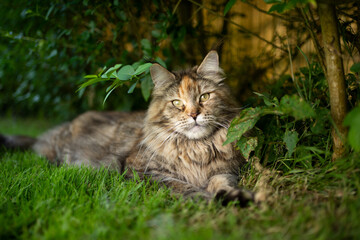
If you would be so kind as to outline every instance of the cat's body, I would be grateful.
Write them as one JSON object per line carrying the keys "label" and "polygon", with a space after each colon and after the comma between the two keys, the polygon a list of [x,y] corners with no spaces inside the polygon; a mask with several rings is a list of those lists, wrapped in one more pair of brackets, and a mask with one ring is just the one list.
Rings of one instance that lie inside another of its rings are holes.
{"label": "cat's body", "polygon": [[[122,172],[126,170],[127,176],[131,176],[134,170],[141,176],[151,176],[151,179],[162,183],[171,188],[173,192],[192,197],[198,196],[210,200],[215,196],[223,198],[225,203],[231,200],[238,200],[243,205],[253,200],[253,194],[237,187],[239,168],[244,160],[231,144],[223,145],[226,138],[227,128],[231,120],[236,114],[236,106],[230,95],[228,88],[224,85],[222,71],[219,67],[217,52],[211,51],[200,66],[184,72],[172,73],[156,64],[151,67],[151,75],[155,85],[150,105],[147,112],[128,113],[110,112],[88,112],[81,115],[72,121],[61,125],[50,130],[35,140],[32,149],[39,154],[44,156],[54,163],[59,164],[63,163],[79,165],[88,165],[96,167],[104,166]],[[9,147],[19,145],[16,137],[8,137],[0,136],[0,140],[4,145]]]}

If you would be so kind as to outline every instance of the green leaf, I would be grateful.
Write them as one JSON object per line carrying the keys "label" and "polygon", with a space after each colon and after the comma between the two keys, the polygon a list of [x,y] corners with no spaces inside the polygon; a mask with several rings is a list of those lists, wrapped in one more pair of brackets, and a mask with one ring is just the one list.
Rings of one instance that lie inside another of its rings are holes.
{"label": "green leaf", "polygon": [[224,11],[224,16],[225,16],[236,2],[236,0],[229,0],[225,6]]}
{"label": "green leaf", "polygon": [[100,78],[103,73],[107,68],[106,65],[100,72],[100,73],[96,76]]}
{"label": "green leaf", "polygon": [[123,67],[117,72],[116,77],[120,80],[125,81],[130,79],[134,73],[135,72],[132,66],[131,65],[127,65]]}
{"label": "green leaf", "polygon": [[284,135],[283,139],[284,143],[285,141],[286,147],[288,151],[287,155],[290,157],[291,157],[295,149],[296,145],[298,141],[298,133],[295,131],[289,131],[287,130]]}
{"label": "green leaf", "polygon": [[143,63],[140,61],[136,61],[138,62],[134,62],[131,66],[135,69],[136,69]]}
{"label": "green leaf", "polygon": [[111,89],[116,88],[122,85],[124,83],[120,82],[121,81],[117,79],[114,81],[113,82],[106,90],[106,92],[109,92]]}
{"label": "green leaf", "polygon": [[256,137],[242,137],[236,144],[236,145],[245,159],[248,160],[251,152],[255,150],[258,144],[258,138]]}
{"label": "green leaf", "polygon": [[360,71],[360,62],[353,64],[350,69],[351,71],[355,73],[359,73]]}
{"label": "green leaf", "polygon": [[87,75],[83,77],[87,79],[97,78],[99,76],[95,75]]}
{"label": "green leaf", "polygon": [[241,112],[239,117],[234,118],[228,130],[227,137],[227,138],[223,145],[233,142],[240,139],[244,133],[253,128],[259,119],[262,112],[262,108],[256,107],[258,108],[248,108],[244,110]]}
{"label": "green leaf", "polygon": [[132,94],[138,82],[137,80],[135,83],[131,85],[127,93],[131,94],[131,92]]}
{"label": "green leaf", "polygon": [[307,0],[291,0],[287,2],[284,10],[285,11],[294,9],[297,5],[298,4],[306,4],[307,2]]}
{"label": "green leaf", "polygon": [[265,105],[271,107],[269,106],[274,106],[278,105],[274,102],[271,102],[271,101],[268,96],[265,95],[257,92],[254,92],[254,94],[255,94],[261,98],[262,98],[265,104]]}
{"label": "green leaf", "polygon": [[268,12],[270,13],[275,11],[279,13],[283,13],[286,7],[286,3],[280,3],[278,4],[272,5]]}
{"label": "green leaf", "polygon": [[344,126],[348,126],[349,127],[348,138],[349,143],[354,150],[356,151],[360,151],[360,106],[358,106],[348,113],[344,121]]}
{"label": "green leaf", "polygon": [[150,68],[152,64],[153,63],[146,63],[144,64],[143,64],[139,66],[138,67],[135,72],[134,75],[138,75],[144,72]]}
{"label": "green leaf", "polygon": [[110,95],[112,92],[112,91],[116,89],[116,87],[113,87],[107,94],[105,97],[103,101],[103,106],[104,106],[107,99]]}
{"label": "green leaf", "polygon": [[146,75],[143,79],[142,77],[141,84],[141,90],[143,97],[146,100],[144,101],[148,101],[149,98],[151,94],[151,91],[153,87],[154,86],[150,76],[148,75]]}
{"label": "green leaf", "polygon": [[105,77],[110,77],[112,73],[119,69],[122,65],[123,64],[116,64],[115,66],[110,68],[103,74],[101,75],[104,76],[105,74]]}
{"label": "green leaf", "polygon": [[315,117],[315,112],[312,108],[311,105],[297,95],[291,95],[293,96],[285,95],[280,101],[280,110],[285,114],[292,116],[297,120],[304,119],[312,117]]}
{"label": "green leaf", "polygon": [[92,79],[91,79],[80,85],[80,87],[76,90],[78,91],[82,89],[87,87],[88,86],[102,81],[106,81],[108,79],[98,78],[94,78]]}

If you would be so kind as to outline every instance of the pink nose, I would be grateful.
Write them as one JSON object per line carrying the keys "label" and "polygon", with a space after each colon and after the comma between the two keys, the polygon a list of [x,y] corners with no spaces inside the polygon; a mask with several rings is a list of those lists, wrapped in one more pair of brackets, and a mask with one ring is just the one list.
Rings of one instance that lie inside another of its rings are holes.
{"label": "pink nose", "polygon": [[196,118],[198,115],[198,113],[196,112],[192,112],[188,115],[190,116],[194,119],[196,119]]}

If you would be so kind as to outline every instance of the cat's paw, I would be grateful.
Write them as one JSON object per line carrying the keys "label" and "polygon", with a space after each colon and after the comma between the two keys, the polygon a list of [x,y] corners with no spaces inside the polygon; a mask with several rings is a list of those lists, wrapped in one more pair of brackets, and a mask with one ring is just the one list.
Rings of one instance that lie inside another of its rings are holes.
{"label": "cat's paw", "polygon": [[229,191],[223,190],[221,190],[216,194],[215,198],[221,201],[222,205],[226,206],[228,203],[232,202],[236,202],[240,207],[244,207],[248,206],[249,203],[254,202],[255,202],[255,194],[252,192],[244,189],[238,188],[237,189],[233,189]]}

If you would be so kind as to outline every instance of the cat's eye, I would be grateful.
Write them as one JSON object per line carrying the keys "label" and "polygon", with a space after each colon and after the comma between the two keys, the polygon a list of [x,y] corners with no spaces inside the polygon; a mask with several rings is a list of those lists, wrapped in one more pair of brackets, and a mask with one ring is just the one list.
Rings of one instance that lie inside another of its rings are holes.
{"label": "cat's eye", "polygon": [[181,100],[173,100],[172,102],[174,106],[178,108],[182,108],[184,104],[183,103]]}
{"label": "cat's eye", "polygon": [[210,93],[204,93],[206,94],[202,94],[200,97],[200,102],[204,102],[208,100],[210,97]]}

